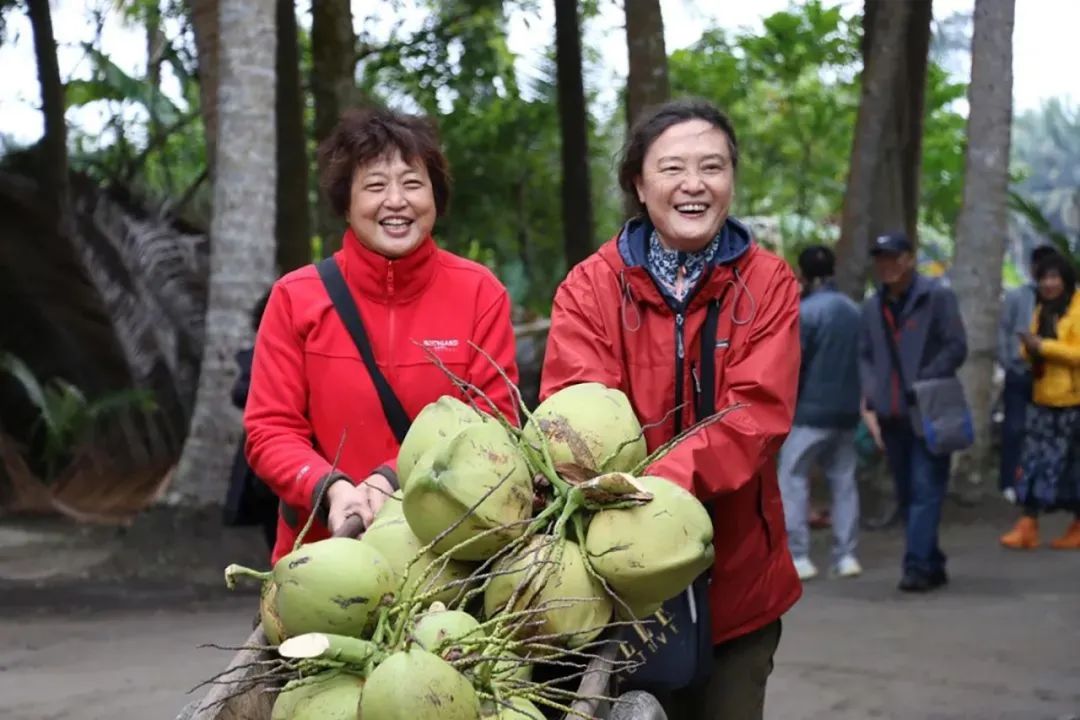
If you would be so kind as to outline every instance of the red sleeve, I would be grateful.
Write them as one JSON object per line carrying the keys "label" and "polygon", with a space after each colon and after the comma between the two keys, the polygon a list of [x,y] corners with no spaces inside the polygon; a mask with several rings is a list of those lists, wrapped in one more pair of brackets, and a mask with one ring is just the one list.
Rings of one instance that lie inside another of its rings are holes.
{"label": "red sleeve", "polygon": [[782,265],[755,300],[759,304],[745,343],[735,349],[736,355],[725,366],[722,387],[718,388],[717,409],[722,410],[737,403],[746,406],[697,431],[678,444],[669,454],[648,468],[648,473],[671,479],[690,490],[702,501],[738,490],[757,475],[766,461],[776,454],[791,428],[797,395],[800,360],[799,317],[799,289],[793,273]]}
{"label": "red sleeve", "polygon": [[[511,305],[509,296],[505,289],[499,286],[498,295],[490,300],[477,318],[471,340],[493,359],[515,385],[520,381],[516,360],[516,344],[511,315]],[[487,358],[480,352],[473,350],[470,357],[467,380],[478,388],[491,400],[501,413],[516,425],[520,423],[517,402],[505,380]],[[489,407],[477,397],[477,404],[483,410],[488,411]]]}
{"label": "red sleeve", "polygon": [[622,365],[615,356],[608,334],[603,326],[602,317],[595,293],[580,274],[573,273],[558,288],[553,303],[550,329],[545,349],[540,395],[541,400],[568,386],[588,382],[597,382],[611,388],[622,388]]}
{"label": "red sleeve", "polygon": [[246,451],[249,463],[257,476],[264,480],[287,505],[308,514],[312,509],[313,492],[319,479],[331,471],[331,465],[314,450],[311,440],[313,429],[308,419],[308,385],[304,361],[303,341],[294,324],[292,303],[287,288],[278,283],[272,290],[256,338],[251,384],[244,415],[244,426],[247,434]]}

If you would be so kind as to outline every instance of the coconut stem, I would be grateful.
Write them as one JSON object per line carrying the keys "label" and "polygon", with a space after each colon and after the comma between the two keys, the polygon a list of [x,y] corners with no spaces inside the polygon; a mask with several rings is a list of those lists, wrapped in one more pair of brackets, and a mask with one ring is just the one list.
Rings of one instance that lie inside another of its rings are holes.
{"label": "coconut stem", "polygon": [[[323,483],[319,493],[315,500],[306,522],[297,536],[293,547],[293,551],[299,549],[311,528],[317,513],[316,510],[322,506],[326,494],[331,484],[330,482]],[[328,476],[333,474],[337,468],[342,453],[346,438],[347,430],[343,429],[335,455]]]}
{"label": "coconut stem", "polygon": [[650,466],[665,456],[690,435],[707,426],[721,420],[729,414],[738,410],[743,409],[748,405],[741,403],[736,403],[711,415],[692,425],[657,448],[654,452],[650,454],[630,471],[631,475],[638,476]]}
{"label": "coconut stem", "polygon": [[225,570],[224,574],[226,587],[231,590],[235,588],[236,580],[237,576],[249,577],[264,582],[268,580],[272,577],[272,571],[261,572],[236,564],[230,564]]}
{"label": "coconut stem", "polygon": [[592,565],[585,548],[585,535],[583,518],[577,514],[573,519],[576,532],[579,539],[579,549],[583,562],[588,574],[599,583],[611,599],[633,619],[633,627],[635,632],[643,642],[647,641],[648,637],[632,610],[628,605],[610,586],[606,579],[598,573]]}

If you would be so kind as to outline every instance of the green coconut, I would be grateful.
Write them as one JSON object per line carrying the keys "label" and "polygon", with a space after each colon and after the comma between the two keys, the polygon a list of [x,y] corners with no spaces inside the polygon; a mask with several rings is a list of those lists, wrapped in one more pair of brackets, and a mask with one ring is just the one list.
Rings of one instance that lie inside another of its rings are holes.
{"label": "green coconut", "polygon": [[486,720],[544,720],[544,715],[532,702],[524,698],[516,697],[504,701],[511,707],[504,705],[497,706],[493,703],[486,703],[482,717]]}
{"label": "green coconut", "polygon": [[260,616],[262,628],[270,644],[276,646],[280,644],[284,638],[284,629],[281,622],[276,613],[276,598],[278,586],[274,581],[263,582],[260,594]]}
{"label": "green coconut", "polygon": [[531,476],[525,458],[502,426],[493,422],[470,424],[437,447],[424,454],[414,468],[404,496],[404,513],[410,527],[422,542],[430,543],[456,524],[433,548],[438,553],[449,553],[457,560],[485,560],[523,533],[532,512],[533,493]]}
{"label": "green coconut", "polygon": [[541,445],[539,431],[545,436],[554,463],[575,465],[591,473],[611,471],[629,472],[646,458],[646,445],[641,426],[626,395],[619,390],[608,388],[598,383],[584,383],[566,387],[550,396],[537,407],[524,430],[524,439],[533,447],[539,449]]}
{"label": "green coconut", "polygon": [[308,678],[301,682],[287,684],[277,696],[273,706],[270,720],[356,720],[364,682],[363,678],[351,674],[332,671]]}
{"label": "green coconut", "polygon": [[[446,558],[431,550],[420,553],[425,545],[413,532],[406,519],[400,500],[388,499],[376,515],[372,524],[360,540],[375,547],[389,563],[397,578],[395,586],[400,597],[412,597],[416,592],[424,593],[441,588],[445,588],[430,599],[434,601],[449,602],[465,589],[461,584],[450,585],[456,581],[464,581],[471,575],[472,567],[463,562]],[[434,563],[438,563],[436,569],[424,576],[425,570]]]}
{"label": "green coconut", "polygon": [[[570,539],[556,540],[548,536],[535,536],[528,541],[525,547],[508,558],[498,561],[494,569],[495,575],[486,589],[484,597],[485,614],[489,619],[499,612],[535,611],[535,615],[526,616],[521,632],[523,636],[561,636],[557,639],[544,639],[544,644],[559,645],[574,648],[590,642],[602,632],[612,613],[612,602],[600,582],[587,571],[579,546]],[[529,581],[518,595],[511,608],[506,608],[516,590],[528,577]]]}
{"label": "green coconut", "polygon": [[460,646],[462,641],[482,639],[483,635],[479,622],[471,615],[462,611],[448,610],[440,603],[436,603],[417,619],[412,632],[413,637],[418,645],[425,650],[445,657],[448,651]]}
{"label": "green coconut", "polygon": [[361,698],[359,718],[363,720],[425,720],[429,718],[441,720],[478,720],[480,713],[480,703],[471,683],[450,664],[433,654],[414,646],[408,650],[395,653],[382,662],[369,676]]}
{"label": "green coconut", "polygon": [[677,595],[688,587],[695,578],[710,567],[714,560],[712,520],[706,508],[690,493],[676,484],[660,477],[646,476],[637,479],[637,483],[654,496],[652,500],[640,506],[600,510],[591,519],[586,536],[585,548],[593,567],[624,600],[641,611]]}
{"label": "green coconut", "polygon": [[273,599],[267,603],[263,619],[264,628],[273,628],[280,640],[310,632],[321,632],[359,637],[365,634],[374,619],[375,610],[384,597],[394,591],[396,578],[392,566],[372,544],[349,538],[332,538],[304,545],[282,558],[275,564],[270,581],[275,587],[266,591]]}
{"label": "green coconut", "polygon": [[428,450],[436,446],[466,425],[483,421],[483,416],[470,406],[451,396],[444,395],[437,400],[425,406],[412,423],[400,447],[397,460],[397,470],[400,487],[405,488],[408,483],[409,477],[418,459]]}

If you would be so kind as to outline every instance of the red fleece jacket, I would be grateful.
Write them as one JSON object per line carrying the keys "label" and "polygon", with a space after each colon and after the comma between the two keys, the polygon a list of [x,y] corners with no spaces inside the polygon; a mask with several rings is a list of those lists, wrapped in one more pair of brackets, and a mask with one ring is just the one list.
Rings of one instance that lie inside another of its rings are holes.
{"label": "red fleece jacket", "polygon": [[[394,478],[398,445],[382,411],[374,385],[314,266],[307,266],[282,277],[273,287],[256,339],[251,385],[244,416],[249,464],[283,501],[272,562],[291,551],[298,532],[313,511],[313,502],[344,438],[337,469],[359,484],[375,471]],[[515,402],[495,367],[470,345],[470,340],[490,354],[515,384],[518,378],[508,293],[491,272],[482,266],[439,249],[430,237],[407,257],[391,260],[366,249],[349,230],[335,257],[358,306],[378,364],[410,418],[442,395],[464,396],[424,352],[432,351],[451,371],[481,389],[510,419],[517,420]],[[305,539],[311,542],[329,536],[326,527],[316,521]]]}

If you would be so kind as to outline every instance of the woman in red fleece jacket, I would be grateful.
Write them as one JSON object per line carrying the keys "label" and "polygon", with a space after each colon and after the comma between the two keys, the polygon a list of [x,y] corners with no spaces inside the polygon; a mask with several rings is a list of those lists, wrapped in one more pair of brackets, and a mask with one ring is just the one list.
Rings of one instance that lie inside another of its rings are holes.
{"label": "woman in red fleece jacket", "polygon": [[[438,248],[430,234],[436,218],[445,212],[449,198],[449,172],[434,128],[423,119],[380,109],[347,112],[320,150],[323,186],[333,207],[348,223],[341,249],[333,255],[362,317],[376,362],[410,419],[442,395],[464,396],[429,356],[433,353],[445,366],[480,390],[509,418],[517,419],[514,401],[498,370],[470,344],[482,347],[514,382],[518,381],[508,293],[488,269]],[[308,266],[283,276],[273,287],[256,339],[250,391],[244,415],[247,457],[256,474],[270,486],[281,500],[273,563],[292,549],[299,531],[313,511],[317,519],[305,540],[324,539],[350,515],[359,515],[366,525],[396,486],[397,441],[385,417],[376,389],[314,266]],[[331,467],[340,445],[342,449],[335,467]]]}

